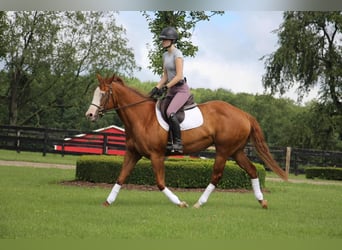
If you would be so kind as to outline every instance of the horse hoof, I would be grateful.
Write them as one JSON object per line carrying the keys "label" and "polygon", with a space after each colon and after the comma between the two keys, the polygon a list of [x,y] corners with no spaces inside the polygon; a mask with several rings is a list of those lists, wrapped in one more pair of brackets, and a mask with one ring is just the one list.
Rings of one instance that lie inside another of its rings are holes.
{"label": "horse hoof", "polygon": [[193,205],[193,207],[198,209],[199,208],[201,207],[200,203],[198,201],[197,203]]}
{"label": "horse hoof", "polygon": [[268,208],[268,204],[267,200],[259,200],[259,202],[261,205],[263,209],[267,209]]}
{"label": "horse hoof", "polygon": [[105,207],[109,207],[111,205],[106,201],[102,203],[102,206]]}
{"label": "horse hoof", "polygon": [[178,206],[182,208],[187,208],[188,206],[188,204],[184,201],[182,201]]}

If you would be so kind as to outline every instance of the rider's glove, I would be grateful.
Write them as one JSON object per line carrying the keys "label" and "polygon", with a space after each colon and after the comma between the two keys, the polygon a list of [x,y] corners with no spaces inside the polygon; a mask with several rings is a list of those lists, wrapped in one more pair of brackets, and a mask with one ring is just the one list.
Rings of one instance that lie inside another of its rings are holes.
{"label": "rider's glove", "polygon": [[158,97],[159,96],[159,92],[160,90],[156,87],[155,87],[150,91],[149,96],[149,97],[154,98],[157,96]]}
{"label": "rider's glove", "polygon": [[167,92],[168,88],[166,85],[162,87],[159,91],[160,96],[161,96],[165,93]]}
{"label": "rider's glove", "polygon": [[166,93],[168,88],[166,87],[168,86],[165,86],[160,89],[156,87],[153,88],[149,94],[150,97],[153,98],[158,98],[164,95],[164,93]]}

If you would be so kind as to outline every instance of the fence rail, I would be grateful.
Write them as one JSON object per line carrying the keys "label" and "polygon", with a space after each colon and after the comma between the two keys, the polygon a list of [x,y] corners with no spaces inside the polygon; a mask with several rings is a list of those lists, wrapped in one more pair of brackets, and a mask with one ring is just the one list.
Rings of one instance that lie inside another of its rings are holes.
{"label": "fence rail", "polygon": [[[5,149],[16,150],[17,152],[24,151],[42,152],[44,157],[47,153],[70,154],[88,154],[92,153],[101,154],[123,154],[125,150],[125,135],[121,134],[89,131],[91,132],[84,132],[76,130],[45,128],[23,127],[2,125],[0,128],[0,148]],[[325,167],[329,166],[342,167],[342,152],[338,151],[327,151],[308,149],[291,148],[290,172],[297,174],[303,172],[303,167],[308,166],[321,166]],[[287,147],[270,147],[270,151],[274,158],[282,168],[285,168],[287,151]],[[262,163],[254,149],[251,145],[247,145],[245,152],[252,161]],[[212,150],[205,150],[191,156],[213,158],[216,153]],[[66,149],[71,147],[77,147],[83,149],[78,152],[70,152]],[[61,147],[56,151],[56,145]],[[68,140],[65,138],[71,138]]]}
{"label": "fence rail", "polygon": [[[48,128],[38,128],[28,127],[8,126],[0,126],[0,148],[5,149],[15,150],[18,152],[23,151],[42,152],[44,157],[48,153],[73,154],[77,154],[77,152],[73,152],[66,150],[69,147],[77,147],[81,149],[79,154],[95,153],[106,154],[111,150],[125,150],[125,136],[121,134],[89,131],[91,132],[84,132],[76,130],[71,130]],[[56,149],[56,146],[60,146],[60,149]],[[88,135],[85,137],[82,135]],[[91,148],[96,150],[90,150]]]}

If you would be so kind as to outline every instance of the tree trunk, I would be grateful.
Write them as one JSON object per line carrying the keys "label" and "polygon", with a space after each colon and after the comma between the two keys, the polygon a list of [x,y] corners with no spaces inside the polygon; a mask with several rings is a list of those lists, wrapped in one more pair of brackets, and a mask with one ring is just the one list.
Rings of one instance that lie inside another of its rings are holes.
{"label": "tree trunk", "polygon": [[16,69],[12,75],[11,79],[10,93],[8,98],[9,100],[8,105],[10,106],[8,107],[9,113],[9,121],[8,119],[9,125],[15,125],[17,124],[18,116],[18,95],[19,97],[18,91],[18,87],[20,79],[20,74]]}

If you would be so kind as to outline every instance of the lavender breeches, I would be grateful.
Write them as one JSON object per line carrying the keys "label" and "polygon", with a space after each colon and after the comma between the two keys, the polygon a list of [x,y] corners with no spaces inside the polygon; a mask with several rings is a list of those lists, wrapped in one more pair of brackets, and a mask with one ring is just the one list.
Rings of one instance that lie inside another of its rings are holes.
{"label": "lavender breeches", "polygon": [[186,83],[181,86],[175,86],[170,89],[167,95],[173,97],[166,111],[167,117],[169,117],[171,113],[175,113],[185,104],[189,97],[191,93],[190,94],[190,90],[187,84]]}

